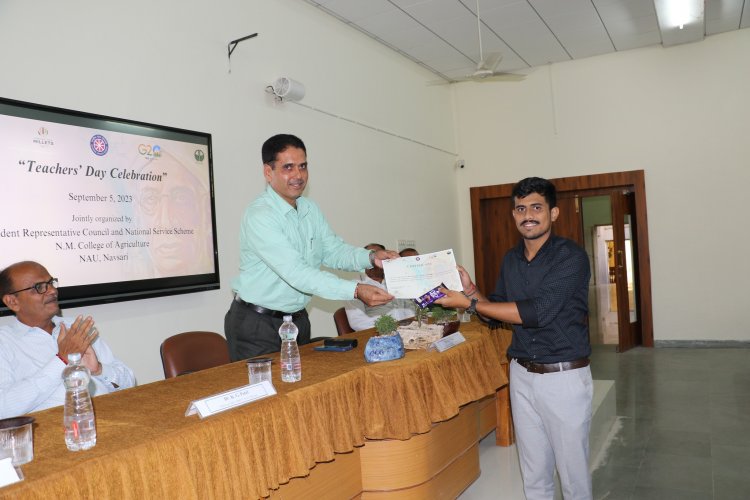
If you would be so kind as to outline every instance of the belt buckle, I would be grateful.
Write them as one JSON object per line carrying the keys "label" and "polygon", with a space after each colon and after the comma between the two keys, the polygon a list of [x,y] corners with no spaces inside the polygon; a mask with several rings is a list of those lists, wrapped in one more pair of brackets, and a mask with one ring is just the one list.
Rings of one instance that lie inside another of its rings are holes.
{"label": "belt buckle", "polygon": [[539,369],[539,365],[531,360],[525,360],[516,358],[516,362],[521,366],[528,372],[533,373],[543,373]]}

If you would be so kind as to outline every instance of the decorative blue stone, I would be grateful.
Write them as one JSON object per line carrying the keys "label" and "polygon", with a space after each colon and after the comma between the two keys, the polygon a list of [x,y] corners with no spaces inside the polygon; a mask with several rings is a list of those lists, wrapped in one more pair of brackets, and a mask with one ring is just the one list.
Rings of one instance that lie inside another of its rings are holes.
{"label": "decorative blue stone", "polygon": [[402,339],[398,333],[385,336],[375,336],[370,338],[365,346],[364,357],[367,362],[377,362],[394,360],[404,357],[405,351]]}

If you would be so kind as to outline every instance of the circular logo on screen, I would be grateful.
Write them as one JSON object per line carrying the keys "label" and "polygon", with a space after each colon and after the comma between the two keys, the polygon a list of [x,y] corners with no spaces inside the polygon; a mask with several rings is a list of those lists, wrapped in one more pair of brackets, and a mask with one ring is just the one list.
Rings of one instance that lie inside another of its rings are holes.
{"label": "circular logo on screen", "polygon": [[199,162],[201,162],[203,161],[205,157],[205,153],[203,151],[199,149],[200,150],[195,150],[194,155],[195,160]]}
{"label": "circular logo on screen", "polygon": [[106,139],[101,135],[97,134],[92,137],[90,141],[90,145],[92,152],[98,156],[104,156],[108,151],[108,143]]}

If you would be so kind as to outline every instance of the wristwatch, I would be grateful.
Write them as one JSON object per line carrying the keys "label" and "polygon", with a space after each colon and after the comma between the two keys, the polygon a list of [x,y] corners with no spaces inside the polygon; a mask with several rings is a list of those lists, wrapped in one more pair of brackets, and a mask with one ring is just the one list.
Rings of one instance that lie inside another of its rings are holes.
{"label": "wristwatch", "polygon": [[466,312],[470,314],[475,314],[477,313],[476,308],[477,302],[478,304],[478,299],[474,298],[472,298],[470,304],[468,308],[466,308]]}
{"label": "wristwatch", "polygon": [[373,268],[376,267],[375,264],[375,252],[374,250],[370,250],[369,257],[370,263]]}

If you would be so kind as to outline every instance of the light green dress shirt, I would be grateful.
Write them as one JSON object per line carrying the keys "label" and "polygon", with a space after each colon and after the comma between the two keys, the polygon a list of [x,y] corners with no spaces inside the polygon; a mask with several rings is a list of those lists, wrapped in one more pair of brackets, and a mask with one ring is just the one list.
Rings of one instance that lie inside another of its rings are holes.
{"label": "light green dress shirt", "polygon": [[282,199],[268,184],[264,192],[248,206],[244,214],[240,231],[240,274],[232,281],[232,287],[242,300],[270,309],[292,313],[304,308],[314,294],[326,299],[341,300],[353,298],[356,281],[344,280],[331,273],[320,269],[321,265],[334,269],[349,271],[360,271],[370,267],[369,250],[347,244],[332,231],[321,211],[315,203],[303,197],[296,199],[297,209]]}

